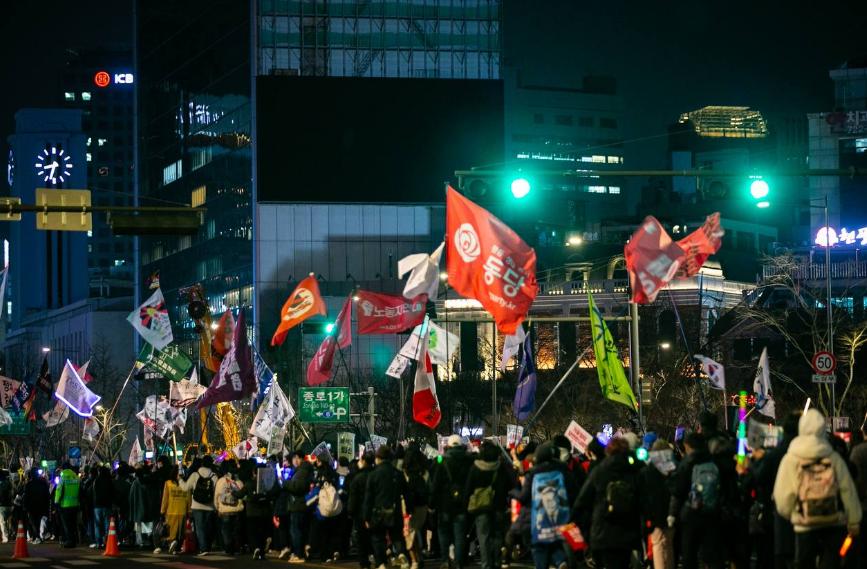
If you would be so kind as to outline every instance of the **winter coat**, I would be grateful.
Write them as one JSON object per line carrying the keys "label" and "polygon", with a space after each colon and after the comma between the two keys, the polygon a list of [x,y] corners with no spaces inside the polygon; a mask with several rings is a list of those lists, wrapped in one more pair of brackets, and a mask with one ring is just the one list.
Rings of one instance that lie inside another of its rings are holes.
{"label": "winter coat", "polygon": [[[698,512],[689,507],[688,501],[692,486],[692,477],[695,466],[710,462],[715,462],[713,457],[707,449],[694,450],[683,459],[673,477],[672,496],[669,509],[669,515],[680,519],[682,523],[703,523],[701,519],[707,517],[720,518],[720,513],[711,514]],[[722,476],[720,472],[720,480],[722,486]]]}
{"label": "winter coat", "polygon": [[415,508],[428,505],[429,500],[428,487],[428,476],[425,470],[421,472],[414,470],[408,472],[404,470],[404,476],[407,482],[407,491]]}
{"label": "winter coat", "polygon": [[781,461],[787,452],[792,440],[784,438],[780,446],[767,450],[764,454],[761,459],[755,462],[752,469],[753,479],[757,490],[756,499],[763,504],[767,505],[771,505],[773,500],[773,489]]}
{"label": "winter coat", "polygon": [[79,499],[80,481],[77,475],[70,469],[66,469],[61,472],[60,481],[55,491],[54,501],[59,504],[61,508],[71,508],[79,506]]}
{"label": "winter coat", "polygon": [[160,513],[164,515],[173,516],[186,515],[189,510],[191,501],[190,493],[183,490],[178,483],[172,480],[167,480],[162,493],[162,499]]}
{"label": "winter coat", "polygon": [[132,481],[131,477],[125,476],[113,480],[115,490],[114,495],[115,499],[115,503],[119,512],[119,517],[122,519],[126,519],[129,515],[129,498]]}
{"label": "winter coat", "polygon": [[13,507],[14,495],[13,486],[11,481],[8,476],[0,481],[0,507]]}
{"label": "winter coat", "polygon": [[[436,470],[432,484],[430,506],[437,511],[450,514],[465,513],[462,509],[465,505],[466,499],[460,494],[465,490],[467,480],[474,458],[468,455],[465,448],[461,446],[448,449],[442,462]],[[455,490],[458,490],[458,497],[454,496]]]}
{"label": "winter coat", "polygon": [[[256,478],[251,478],[244,483],[241,489],[233,493],[236,498],[244,500],[246,516],[249,518],[258,518],[272,515],[271,498],[275,494],[270,491],[266,493],[260,493],[256,492],[257,486],[257,482]],[[275,487],[279,492],[279,487]]]}
{"label": "winter coat", "polygon": [[298,467],[290,480],[284,482],[283,489],[290,495],[287,512],[303,512],[307,510],[306,497],[310,491],[313,480],[313,465],[305,460]]}
{"label": "winter coat", "polygon": [[671,501],[671,485],[672,481],[669,476],[664,475],[654,466],[650,464],[638,472],[639,488],[639,494],[642,499],[642,506],[645,519],[650,522],[653,528],[667,529],[667,518]]}
{"label": "winter coat", "polygon": [[396,520],[402,520],[401,504],[400,499],[404,499],[406,511],[411,512],[414,507],[411,497],[408,493],[406,480],[403,474],[394,467],[391,460],[381,460],[374,470],[367,477],[365,492],[364,513],[364,521],[372,524],[376,520],[375,513],[384,510],[394,510]]}
{"label": "winter coat", "polygon": [[850,454],[850,461],[856,466],[856,473],[855,484],[862,507],[862,511],[867,508],[867,441],[864,441],[854,447]]}
{"label": "winter coat", "polygon": [[149,485],[144,484],[138,477],[133,482],[130,491],[129,499],[130,507],[130,521],[134,523],[144,523],[153,522],[158,516],[157,508],[159,503],[156,499],[156,495],[150,491]]}
{"label": "winter coat", "polygon": [[[641,508],[638,502],[640,496],[638,468],[629,462],[629,456],[622,454],[614,454],[607,457],[592,471],[582,489],[575,504],[574,512],[591,509],[593,513],[590,540],[594,550],[607,549],[627,550],[640,549],[641,531]],[[614,518],[609,515],[607,510],[606,495],[610,482],[624,481],[629,484],[635,497],[635,503],[632,511]]]}
{"label": "winter coat", "polygon": [[844,459],[832,449],[825,433],[825,422],[821,412],[811,408],[799,420],[799,436],[792,441],[786,454],[781,461],[774,488],[773,494],[777,509],[781,516],[791,520],[796,533],[817,529],[817,526],[801,526],[802,517],[797,507],[798,499],[798,469],[800,461],[814,461],[826,458],[831,460],[844,510],[837,525],[858,526],[862,517],[862,511],[856,488]]}
{"label": "winter coat", "polygon": [[94,508],[112,508],[114,505],[114,492],[115,492],[113,480],[108,475],[101,475],[96,478],[91,486],[91,498]]}
{"label": "winter coat", "polygon": [[349,516],[356,520],[362,520],[364,513],[366,484],[369,476],[375,469],[371,466],[367,466],[362,468],[353,476],[350,484],[348,504],[347,508]]}
{"label": "winter coat", "polygon": [[[204,467],[200,467],[196,472],[192,473],[186,481],[182,481],[179,485],[185,491],[189,492],[193,495],[197,483],[200,477],[208,478],[212,478],[216,486],[217,476],[211,469]],[[195,498],[192,498],[192,510],[200,510],[213,511],[215,510],[213,502],[203,503],[198,502]]]}
{"label": "winter coat", "polygon": [[[510,479],[505,467],[498,461],[488,462],[476,459],[469,471],[464,496],[464,512],[467,508],[470,498],[477,488],[485,488],[493,485],[494,495],[492,512],[505,512],[509,505],[509,492],[511,485]],[[496,480],[493,479],[496,471]]]}
{"label": "winter coat", "polygon": [[237,480],[230,474],[220,477],[216,484],[214,495],[214,504],[218,515],[238,514],[244,511],[244,501],[236,496],[236,504],[232,506],[221,502],[221,497],[226,493],[233,493],[241,490],[243,483]]}
{"label": "winter coat", "polygon": [[536,474],[554,471],[557,470],[562,472],[567,493],[568,502],[573,505],[578,496],[580,489],[574,476],[565,464],[557,460],[547,460],[535,466],[526,473],[520,494],[519,500],[523,509],[532,507],[532,492],[533,480]]}
{"label": "winter coat", "polygon": [[38,477],[29,480],[24,484],[23,505],[25,510],[29,512],[38,513],[43,515],[47,515],[50,505],[50,496],[48,483],[43,479]]}

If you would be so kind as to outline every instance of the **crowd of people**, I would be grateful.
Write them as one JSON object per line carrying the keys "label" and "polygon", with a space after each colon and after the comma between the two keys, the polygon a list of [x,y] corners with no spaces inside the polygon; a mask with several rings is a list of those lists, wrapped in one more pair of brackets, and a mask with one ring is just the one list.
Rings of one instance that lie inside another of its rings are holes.
{"label": "crowd of people", "polygon": [[859,540],[863,504],[867,499],[867,445],[861,432],[852,432],[848,441],[826,433],[826,420],[814,409],[782,418],[783,438],[776,446],[739,454],[738,438],[719,428],[715,414],[703,412],[698,430],[670,443],[651,433],[595,437],[580,454],[564,435],[542,443],[526,442],[507,449],[490,440],[470,449],[459,435],[449,436],[442,456],[428,456],[413,442],[393,448],[385,444],[353,461],[334,462],[326,453],[311,458],[297,451],[282,464],[273,456],[270,463],[203,456],[180,468],[164,455],[153,465],[91,465],[78,469],[65,464],[53,474],[32,468],[23,479],[0,471],[0,529],[5,543],[21,519],[32,544],[57,539],[62,547],[104,547],[110,518],[115,520],[120,543],[128,547],[153,548],[155,553],[178,554],[185,540],[187,521],[192,520],[198,556],[221,550],[227,555],[252,554],[253,560],[272,555],[291,562],[356,560],[361,569],[383,569],[390,565],[416,569],[427,563],[446,569],[460,569],[478,560],[483,569],[505,569],[520,559],[538,569],[578,567],[622,569],[647,563],[662,569],[730,566],[734,569],[803,569],[853,567],[867,563],[867,550]]}

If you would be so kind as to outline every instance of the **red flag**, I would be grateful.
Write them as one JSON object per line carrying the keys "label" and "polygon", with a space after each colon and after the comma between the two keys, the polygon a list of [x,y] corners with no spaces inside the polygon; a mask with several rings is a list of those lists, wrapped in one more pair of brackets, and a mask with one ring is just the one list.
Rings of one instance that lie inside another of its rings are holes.
{"label": "red flag", "polygon": [[214,332],[210,347],[210,354],[206,361],[207,368],[216,373],[219,369],[222,361],[231,346],[233,340],[235,325],[235,320],[230,310],[227,310],[222,316]]}
{"label": "red flag", "polygon": [[478,300],[486,310],[492,314],[500,332],[513,335],[518,325],[525,319],[538,291],[535,275],[536,253],[516,233],[489,212],[466,198],[449,186],[447,192],[447,232],[448,244],[447,267],[450,285],[462,296]]}
{"label": "red flag", "polygon": [[665,287],[674,276],[687,254],[677,243],[673,242],[665,230],[653,216],[647,216],[641,226],[633,235],[625,247],[625,256],[632,292],[632,302],[644,304],[652,303],[661,289]]}
{"label": "red flag", "polygon": [[435,429],[441,419],[441,412],[436,394],[435,381],[430,358],[428,352],[428,326],[420,341],[421,351],[418,360],[419,364],[416,370],[413,399],[413,416],[415,420],[431,429]]}
{"label": "red flag", "polygon": [[342,349],[348,347],[351,343],[351,313],[352,299],[349,298],[339,313],[335,326],[331,333],[325,338],[308,366],[307,373],[307,384],[312,387],[330,380],[333,364],[334,355],[338,347]]}
{"label": "red flag", "polygon": [[321,297],[317,281],[311,272],[310,276],[301,281],[285,303],[281,311],[281,321],[271,341],[272,346],[282,344],[289,329],[314,315],[326,315],[327,311],[324,302]]}
{"label": "red flag", "polygon": [[722,244],[721,240],[725,233],[720,224],[720,214],[716,212],[706,218],[701,227],[677,243],[686,253],[686,259],[681,263],[681,267],[675,278],[688,278],[697,274],[709,255],[714,254],[719,250]]}
{"label": "red flag", "polygon": [[394,295],[380,294],[362,290],[358,290],[356,294],[358,298],[357,330],[359,334],[384,334],[400,332],[414,327],[422,323],[424,319],[427,298],[427,294],[422,294],[412,299],[408,299],[401,295]]}

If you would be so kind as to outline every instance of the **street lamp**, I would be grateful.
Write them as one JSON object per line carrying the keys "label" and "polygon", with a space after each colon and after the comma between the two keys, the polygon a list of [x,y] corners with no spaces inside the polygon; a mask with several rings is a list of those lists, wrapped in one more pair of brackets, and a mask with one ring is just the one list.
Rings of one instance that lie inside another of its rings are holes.
{"label": "street lamp", "polygon": [[660,344],[660,348],[664,350],[666,350],[670,348],[670,343],[668,342],[664,342]]}
{"label": "street lamp", "polygon": [[51,350],[51,348],[49,347],[42,347],[41,349],[43,353],[49,353]]}

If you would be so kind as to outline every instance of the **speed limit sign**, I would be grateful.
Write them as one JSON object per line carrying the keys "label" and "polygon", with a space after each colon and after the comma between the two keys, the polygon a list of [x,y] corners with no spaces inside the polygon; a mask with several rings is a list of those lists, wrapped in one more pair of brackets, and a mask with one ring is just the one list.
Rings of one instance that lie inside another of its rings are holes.
{"label": "speed limit sign", "polygon": [[834,355],[827,351],[823,351],[815,354],[812,360],[812,365],[815,372],[820,375],[830,375],[836,370],[837,361]]}

